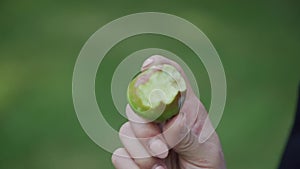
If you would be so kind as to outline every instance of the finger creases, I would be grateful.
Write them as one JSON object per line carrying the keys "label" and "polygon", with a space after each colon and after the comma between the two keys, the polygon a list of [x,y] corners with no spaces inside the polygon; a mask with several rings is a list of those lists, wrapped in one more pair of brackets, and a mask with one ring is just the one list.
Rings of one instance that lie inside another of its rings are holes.
{"label": "finger creases", "polygon": [[121,127],[119,136],[120,134],[120,139],[124,147],[127,151],[130,156],[139,167],[144,169],[150,169],[155,165],[161,162],[157,159],[153,157],[152,157],[140,142],[136,137],[130,126],[129,122],[127,122]]}
{"label": "finger creases", "polygon": [[159,126],[155,123],[149,123],[147,122],[143,119],[135,114],[129,105],[128,105],[126,109],[126,114],[130,122],[130,125],[134,134],[138,139],[144,148],[145,149],[147,150],[149,154],[155,157],[162,158],[166,158],[168,154],[168,148],[167,144],[166,144],[162,134],[161,135],[161,130]]}
{"label": "finger creases", "polygon": [[131,158],[127,151],[123,148],[120,148],[118,149],[113,153],[112,158],[112,162],[116,169],[129,169],[127,168],[134,169],[139,169],[139,168],[135,162]]}

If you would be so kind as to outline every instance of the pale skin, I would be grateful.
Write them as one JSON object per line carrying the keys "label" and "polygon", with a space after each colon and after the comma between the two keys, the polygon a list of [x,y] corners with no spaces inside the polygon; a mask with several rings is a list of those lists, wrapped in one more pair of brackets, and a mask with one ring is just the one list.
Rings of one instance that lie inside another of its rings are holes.
{"label": "pale skin", "polygon": [[[226,169],[225,162],[219,138],[216,132],[214,132],[203,142],[199,141],[200,133],[204,133],[206,129],[213,127],[209,122],[207,127],[203,127],[207,116],[207,112],[198,98],[197,98],[192,90],[188,80],[181,67],[175,62],[159,55],[155,55],[147,59],[144,63],[141,69],[144,70],[154,65],[169,64],[175,67],[185,79],[187,87],[186,99],[178,115],[169,120],[162,125],[159,125],[155,123],[148,123],[143,119],[135,114],[128,104],[125,112],[129,120],[129,121],[122,125],[119,132],[120,134],[120,139],[124,147],[117,149],[112,156],[112,162],[116,169]],[[130,138],[137,138],[135,139],[128,139]]]}

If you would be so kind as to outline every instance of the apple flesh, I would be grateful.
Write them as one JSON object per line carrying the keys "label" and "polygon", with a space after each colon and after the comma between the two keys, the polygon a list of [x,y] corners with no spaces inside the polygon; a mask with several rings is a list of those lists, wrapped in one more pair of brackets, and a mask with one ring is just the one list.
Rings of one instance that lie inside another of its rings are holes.
{"label": "apple flesh", "polygon": [[129,84],[127,92],[127,97],[129,104],[135,113],[147,120],[152,121],[159,123],[167,120],[179,113],[179,111],[184,101],[186,90],[186,85],[184,79],[178,71],[173,66],[166,64],[161,65],[153,66],[141,72],[133,78],[133,79]]}

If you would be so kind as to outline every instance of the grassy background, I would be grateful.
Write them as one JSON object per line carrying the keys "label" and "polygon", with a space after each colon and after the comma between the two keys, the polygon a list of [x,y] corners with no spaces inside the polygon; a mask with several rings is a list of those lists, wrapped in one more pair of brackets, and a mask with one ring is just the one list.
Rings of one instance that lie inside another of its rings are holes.
{"label": "grassy background", "polygon": [[[293,119],[295,108],[297,89],[300,78],[300,32],[300,16],[299,3],[293,0],[257,1],[232,1],[220,2],[212,1],[208,2],[200,1],[151,1],[147,2],[137,1],[84,1],[78,2],[63,0],[41,0],[15,1],[1,0],[0,6],[0,169],[57,169],[70,168],[77,169],[84,168],[88,169],[113,168],[110,161],[111,154],[103,150],[91,141],[81,128],[73,108],[71,89],[73,68],[80,49],[92,33],[110,21],[125,15],[138,12],[153,11],[170,13],[185,18],[200,28],[210,39],[218,51],[224,66],[227,77],[228,87],[228,94],[227,103],[223,118],[218,128],[218,132],[222,141],[228,168],[233,169],[256,169],[277,168]],[[182,44],[173,39],[152,35],[142,35],[125,40],[114,47],[103,62],[106,66],[98,72],[96,89],[98,101],[107,103],[103,109],[108,121],[117,129],[125,120],[116,115],[115,109],[109,99],[103,100],[111,95],[106,92],[111,73],[115,65],[120,62],[123,57],[136,50],[148,47],[157,47],[169,50],[180,56],[185,60],[192,63],[193,53]],[[209,106],[210,97],[208,77],[200,61],[195,60],[199,66],[192,65],[193,69],[199,72],[197,79],[204,105]],[[103,80],[99,72],[107,72]]]}

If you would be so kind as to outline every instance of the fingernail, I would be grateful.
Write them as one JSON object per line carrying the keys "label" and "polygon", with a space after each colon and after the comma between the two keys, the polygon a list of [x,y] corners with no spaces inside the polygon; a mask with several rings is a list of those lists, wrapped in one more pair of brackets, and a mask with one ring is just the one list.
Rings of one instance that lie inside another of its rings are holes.
{"label": "fingernail", "polygon": [[149,58],[143,63],[142,68],[146,68],[148,66],[152,63],[153,63],[153,59],[151,58]]}
{"label": "fingernail", "polygon": [[158,166],[154,169],[164,169],[164,167],[160,166]]}
{"label": "fingernail", "polygon": [[156,165],[152,168],[155,169],[166,169],[166,168],[160,165]]}
{"label": "fingernail", "polygon": [[159,139],[155,139],[151,141],[150,142],[149,147],[151,152],[153,153],[151,154],[157,157],[162,159],[167,157],[168,155],[168,150],[169,150],[165,143],[163,142]]}

